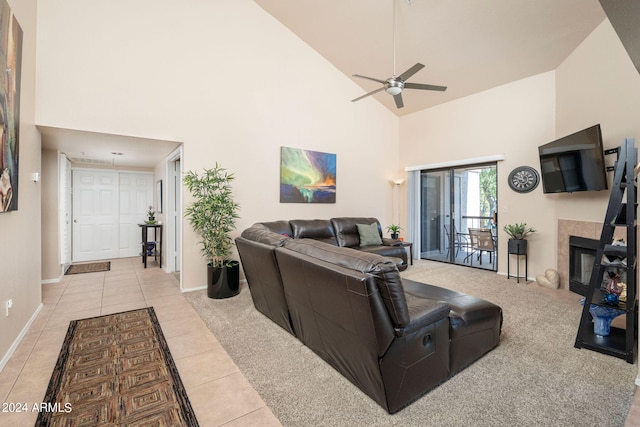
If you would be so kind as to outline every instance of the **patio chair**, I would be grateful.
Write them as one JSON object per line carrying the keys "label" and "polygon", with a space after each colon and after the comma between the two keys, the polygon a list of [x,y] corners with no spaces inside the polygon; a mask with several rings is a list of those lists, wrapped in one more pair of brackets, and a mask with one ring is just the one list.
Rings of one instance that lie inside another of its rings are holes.
{"label": "patio chair", "polygon": [[495,257],[496,247],[494,238],[491,230],[487,229],[469,228],[470,246],[472,250],[471,265],[473,265],[473,255],[477,254],[480,264],[482,264],[482,256],[483,252],[489,252],[489,260],[495,269]]}
{"label": "patio chair", "polygon": [[[468,235],[462,233],[458,233],[454,225],[453,229],[454,235],[454,241],[455,257],[457,257],[460,249],[465,248],[465,249],[469,247],[469,242],[467,238]],[[450,245],[451,239],[451,231],[449,225],[444,225],[445,232],[447,240],[447,244]],[[447,253],[446,257],[448,258],[450,253],[450,246],[447,246]]]}

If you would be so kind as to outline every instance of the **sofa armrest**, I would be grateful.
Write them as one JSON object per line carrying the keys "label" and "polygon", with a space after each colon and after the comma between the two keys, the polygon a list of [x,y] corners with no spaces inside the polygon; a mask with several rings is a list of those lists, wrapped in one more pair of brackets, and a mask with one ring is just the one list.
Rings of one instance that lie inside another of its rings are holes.
{"label": "sofa armrest", "polygon": [[400,337],[405,336],[448,317],[451,307],[446,303],[418,297],[406,294],[407,305],[410,321],[405,327],[394,327],[396,336]]}
{"label": "sofa armrest", "polygon": [[394,239],[382,237],[382,244],[385,246],[401,246],[403,242],[398,239]]}

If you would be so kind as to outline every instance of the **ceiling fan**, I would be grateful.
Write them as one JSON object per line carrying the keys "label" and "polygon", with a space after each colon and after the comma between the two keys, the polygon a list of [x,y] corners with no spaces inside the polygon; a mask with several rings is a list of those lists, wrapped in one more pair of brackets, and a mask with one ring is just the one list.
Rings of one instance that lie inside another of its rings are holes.
{"label": "ceiling fan", "polygon": [[385,80],[370,77],[357,74],[353,74],[353,77],[356,77],[371,80],[383,84],[383,86],[366,94],[352,100],[354,102],[384,90],[393,96],[397,109],[404,107],[402,96],[403,89],[416,89],[421,90],[444,91],[448,88],[445,86],[440,86],[416,83],[410,83],[405,81],[422,69],[425,65],[417,63],[400,75],[396,75],[396,30],[395,7],[395,0],[393,1],[393,76]]}

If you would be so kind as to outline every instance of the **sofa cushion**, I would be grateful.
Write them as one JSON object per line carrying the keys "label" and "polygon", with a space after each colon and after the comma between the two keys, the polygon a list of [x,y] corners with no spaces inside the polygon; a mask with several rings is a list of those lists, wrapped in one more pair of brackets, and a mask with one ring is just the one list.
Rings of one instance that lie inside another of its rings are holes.
{"label": "sofa cushion", "polygon": [[341,248],[313,239],[292,239],[284,243],[284,247],[293,251],[307,255],[346,268],[356,270],[362,273],[370,273],[374,271],[379,263],[388,263],[393,265],[393,261],[375,254],[364,252],[349,248]]}
{"label": "sofa cushion", "polygon": [[289,240],[285,242],[284,247],[293,251],[307,255],[346,268],[373,275],[382,298],[395,328],[403,328],[409,324],[410,318],[401,278],[395,264],[391,259],[374,254],[360,251],[354,249],[337,247],[311,239],[301,239],[299,240]]}
{"label": "sofa cushion", "polygon": [[329,220],[315,219],[297,219],[290,221],[290,225],[293,232],[293,237],[296,239],[309,238],[325,242],[333,245],[337,245],[337,242],[333,227]]}
{"label": "sofa cushion", "polygon": [[266,222],[262,222],[254,224],[251,228],[255,227],[262,228],[275,233],[289,236],[293,236],[292,230],[290,226],[289,221],[283,220],[277,220],[279,221]]}
{"label": "sofa cushion", "polygon": [[257,242],[262,243],[273,246],[283,246],[285,240],[290,239],[289,235],[283,234],[279,234],[262,227],[254,226],[243,231],[241,234],[242,237],[248,240]]}
{"label": "sofa cushion", "polygon": [[360,246],[377,246],[382,245],[382,240],[378,230],[378,226],[375,222],[371,224],[356,224],[360,240]]}
{"label": "sofa cushion", "polygon": [[370,224],[374,223],[378,226],[380,237],[382,233],[378,220],[375,218],[353,217],[339,217],[337,218],[332,218],[331,222],[333,226],[339,246],[348,247],[355,247],[360,246],[360,239],[357,227],[357,224]]}

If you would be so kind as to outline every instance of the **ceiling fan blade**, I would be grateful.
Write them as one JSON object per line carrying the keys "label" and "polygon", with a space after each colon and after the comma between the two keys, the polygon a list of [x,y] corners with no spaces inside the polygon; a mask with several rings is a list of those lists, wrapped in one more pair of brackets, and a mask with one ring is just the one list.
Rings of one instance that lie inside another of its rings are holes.
{"label": "ceiling fan blade", "polygon": [[354,102],[369,96],[379,92],[385,89],[384,85],[383,87],[380,88],[375,90],[368,93],[352,100],[351,102]]}
{"label": "ceiling fan blade", "polygon": [[357,74],[354,74],[351,76],[356,77],[371,80],[385,85],[386,81],[370,77]]}
{"label": "ceiling fan blade", "polygon": [[420,63],[416,63],[415,65],[403,73],[397,78],[401,80],[405,81],[423,68],[424,68],[424,65]]}
{"label": "ceiling fan blade", "polygon": [[405,83],[404,86],[405,89],[412,89],[427,90],[440,91],[444,91],[448,88],[444,86],[428,85],[429,84],[410,83]]}
{"label": "ceiling fan blade", "polygon": [[396,106],[399,109],[404,107],[402,96],[402,94],[400,93],[398,94],[393,96]]}

